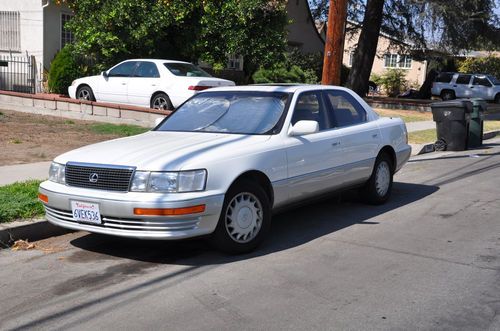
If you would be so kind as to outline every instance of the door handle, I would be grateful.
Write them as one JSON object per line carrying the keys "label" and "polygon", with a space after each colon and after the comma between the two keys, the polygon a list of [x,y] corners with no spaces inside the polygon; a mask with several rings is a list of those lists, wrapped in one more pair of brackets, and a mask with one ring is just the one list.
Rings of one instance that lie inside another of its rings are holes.
{"label": "door handle", "polygon": [[334,142],[333,141],[332,146],[335,146],[333,147],[340,145],[340,142]]}
{"label": "door handle", "polygon": [[372,134],[372,138],[377,138],[378,136],[378,134]]}
{"label": "door handle", "polygon": [[121,85],[126,85],[128,83],[122,82]]}
{"label": "door handle", "polygon": [[471,89],[475,87],[473,86],[470,87]]}

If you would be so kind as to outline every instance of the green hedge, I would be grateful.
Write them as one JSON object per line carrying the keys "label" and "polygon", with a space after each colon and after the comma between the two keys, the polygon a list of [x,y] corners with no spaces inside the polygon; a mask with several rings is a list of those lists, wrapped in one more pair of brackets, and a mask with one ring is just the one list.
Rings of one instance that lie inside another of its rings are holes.
{"label": "green hedge", "polygon": [[51,93],[68,95],[68,88],[71,84],[73,80],[82,76],[81,67],[73,53],[72,46],[69,44],[58,52],[51,64],[51,65],[48,77],[48,86]]}

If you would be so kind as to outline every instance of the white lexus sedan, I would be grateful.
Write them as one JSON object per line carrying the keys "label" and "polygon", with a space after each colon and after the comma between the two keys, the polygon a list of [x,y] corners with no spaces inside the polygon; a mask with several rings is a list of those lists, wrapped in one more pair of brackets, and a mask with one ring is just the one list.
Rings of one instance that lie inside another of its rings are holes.
{"label": "white lexus sedan", "polygon": [[178,61],[150,59],[132,59],[120,63],[97,76],[85,77],[74,80],[68,90],[70,98],[92,101],[126,104],[163,110],[168,110],[176,108],[190,97],[200,91],[214,87],[236,85],[233,81],[213,77],[209,74],[191,63]]}
{"label": "white lexus sedan", "polygon": [[336,191],[358,187],[368,203],[383,204],[391,194],[393,175],[409,160],[411,148],[407,143],[407,132],[404,122],[397,118],[381,118],[358,96],[349,89],[331,86],[292,86],[252,86],[215,88],[196,94],[150,132],[87,146],[58,156],[51,165],[48,179],[39,186],[39,198],[44,204],[47,218],[51,223],[67,228],[111,235],[148,239],[180,239],[207,235],[217,247],[226,252],[239,253],[251,251],[261,242],[270,229],[272,211]]}

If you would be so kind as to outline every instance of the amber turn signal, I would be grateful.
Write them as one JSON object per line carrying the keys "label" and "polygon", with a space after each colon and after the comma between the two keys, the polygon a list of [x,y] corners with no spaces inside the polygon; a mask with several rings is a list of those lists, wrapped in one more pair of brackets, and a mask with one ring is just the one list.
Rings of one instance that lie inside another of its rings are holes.
{"label": "amber turn signal", "polygon": [[38,199],[43,202],[46,203],[48,203],[48,196],[40,193],[38,193]]}
{"label": "amber turn signal", "polygon": [[198,205],[194,206],[179,208],[134,208],[134,214],[144,216],[164,216],[179,215],[183,215],[201,213],[205,211],[205,205]]}

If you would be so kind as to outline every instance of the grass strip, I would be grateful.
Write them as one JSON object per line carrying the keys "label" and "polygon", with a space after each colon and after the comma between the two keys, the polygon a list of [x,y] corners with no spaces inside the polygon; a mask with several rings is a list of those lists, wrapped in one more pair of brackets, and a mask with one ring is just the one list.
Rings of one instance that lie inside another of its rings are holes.
{"label": "grass strip", "polygon": [[130,136],[140,134],[150,130],[150,129],[138,126],[132,125],[121,124],[119,125],[107,123],[95,123],[90,126],[91,131],[98,134],[106,134],[117,135],[125,137],[126,136]]}
{"label": "grass strip", "polygon": [[41,181],[37,180],[31,180],[23,182],[17,182],[13,184],[2,186],[0,186],[0,223],[4,223],[22,219],[27,219],[43,215],[44,211],[42,204],[38,200],[38,188]]}

